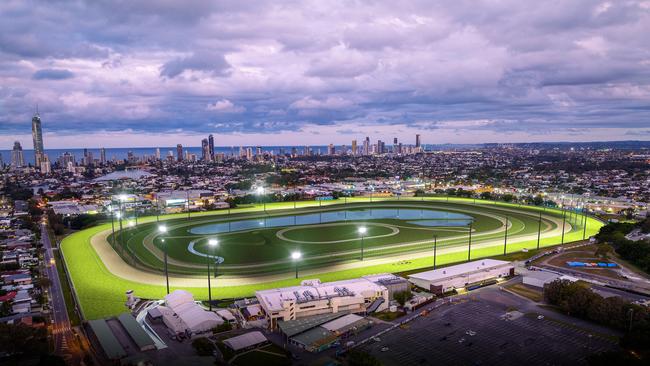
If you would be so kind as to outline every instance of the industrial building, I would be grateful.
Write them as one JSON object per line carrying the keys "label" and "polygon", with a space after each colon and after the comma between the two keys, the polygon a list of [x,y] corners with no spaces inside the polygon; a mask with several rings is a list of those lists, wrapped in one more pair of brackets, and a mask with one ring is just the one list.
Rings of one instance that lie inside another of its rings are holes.
{"label": "industrial building", "polygon": [[469,288],[482,285],[502,277],[506,277],[514,275],[514,266],[511,262],[489,259],[484,259],[409,275],[409,281],[419,287],[427,290],[434,294],[439,295],[456,289]]}
{"label": "industrial building", "polygon": [[373,325],[372,321],[355,314],[329,313],[294,320],[284,321],[279,321],[278,324],[280,330],[285,336],[289,343],[306,350],[310,352],[319,352],[328,349],[338,342],[367,329]]}
{"label": "industrial building", "polygon": [[307,280],[302,282],[300,286],[256,291],[256,296],[262,309],[269,319],[269,326],[273,329],[277,327],[277,322],[330,313],[369,313],[386,309],[393,293],[399,290],[406,290],[409,286],[408,282],[403,278],[390,274],[382,274],[341,281],[322,283],[318,280]]}

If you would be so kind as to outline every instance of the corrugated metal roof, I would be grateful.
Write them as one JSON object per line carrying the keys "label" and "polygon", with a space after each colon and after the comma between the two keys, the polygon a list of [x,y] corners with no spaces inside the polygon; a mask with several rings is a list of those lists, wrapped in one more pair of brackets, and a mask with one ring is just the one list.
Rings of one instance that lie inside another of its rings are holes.
{"label": "corrugated metal roof", "polygon": [[153,341],[131,314],[123,313],[118,318],[118,319],[129,335],[134,341],[141,350],[155,346]]}
{"label": "corrugated metal roof", "polygon": [[92,330],[98,339],[101,346],[108,358],[113,360],[121,358],[126,356],[126,352],[108,326],[104,319],[90,320],[89,324]]}

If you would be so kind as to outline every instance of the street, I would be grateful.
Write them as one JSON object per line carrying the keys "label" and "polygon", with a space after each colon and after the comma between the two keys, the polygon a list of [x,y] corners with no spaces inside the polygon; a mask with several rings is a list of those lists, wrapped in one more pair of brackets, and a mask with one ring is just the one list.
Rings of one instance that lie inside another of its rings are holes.
{"label": "street", "polygon": [[81,364],[83,352],[75,334],[72,330],[66,307],[64,296],[56,266],[54,260],[53,250],[46,224],[42,222],[41,227],[41,239],[45,250],[44,255],[44,264],[47,275],[51,282],[49,290],[51,302],[53,323],[51,332],[54,346],[53,353],[64,358],[67,364],[73,365],[77,365]]}

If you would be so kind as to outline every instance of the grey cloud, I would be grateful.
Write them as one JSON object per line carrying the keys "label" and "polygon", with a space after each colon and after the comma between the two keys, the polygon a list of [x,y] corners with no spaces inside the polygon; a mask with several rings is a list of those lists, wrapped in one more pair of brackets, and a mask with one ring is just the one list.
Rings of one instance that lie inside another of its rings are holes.
{"label": "grey cloud", "polygon": [[65,69],[42,69],[35,72],[32,77],[35,80],[60,80],[69,79],[74,77],[74,73],[69,70]]}
{"label": "grey cloud", "polygon": [[222,54],[217,54],[199,53],[188,57],[176,58],[162,65],[160,69],[160,76],[164,77],[173,78],[188,70],[206,71],[218,75],[223,75],[230,67],[230,66]]}

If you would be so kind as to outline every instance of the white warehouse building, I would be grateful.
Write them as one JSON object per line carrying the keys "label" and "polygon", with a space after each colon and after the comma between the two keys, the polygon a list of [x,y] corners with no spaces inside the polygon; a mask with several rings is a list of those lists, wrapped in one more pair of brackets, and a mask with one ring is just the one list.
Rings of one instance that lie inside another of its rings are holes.
{"label": "white warehouse building", "polygon": [[[406,290],[408,282],[403,278],[390,274],[368,276],[356,279],[322,283],[318,280],[306,280],[299,286],[266,290],[256,291],[256,296],[262,308],[269,318],[269,324],[271,328],[276,328],[278,320],[286,321],[321,314],[342,312],[353,313],[368,313],[376,311],[381,311],[387,308],[391,293],[400,282]],[[390,284],[391,290],[381,282]]]}
{"label": "white warehouse building", "polygon": [[434,294],[439,295],[457,289],[479,285],[488,281],[500,278],[514,275],[514,266],[511,262],[489,259],[484,259],[470,262],[414,274],[408,276],[410,282],[419,287],[427,290]]}

